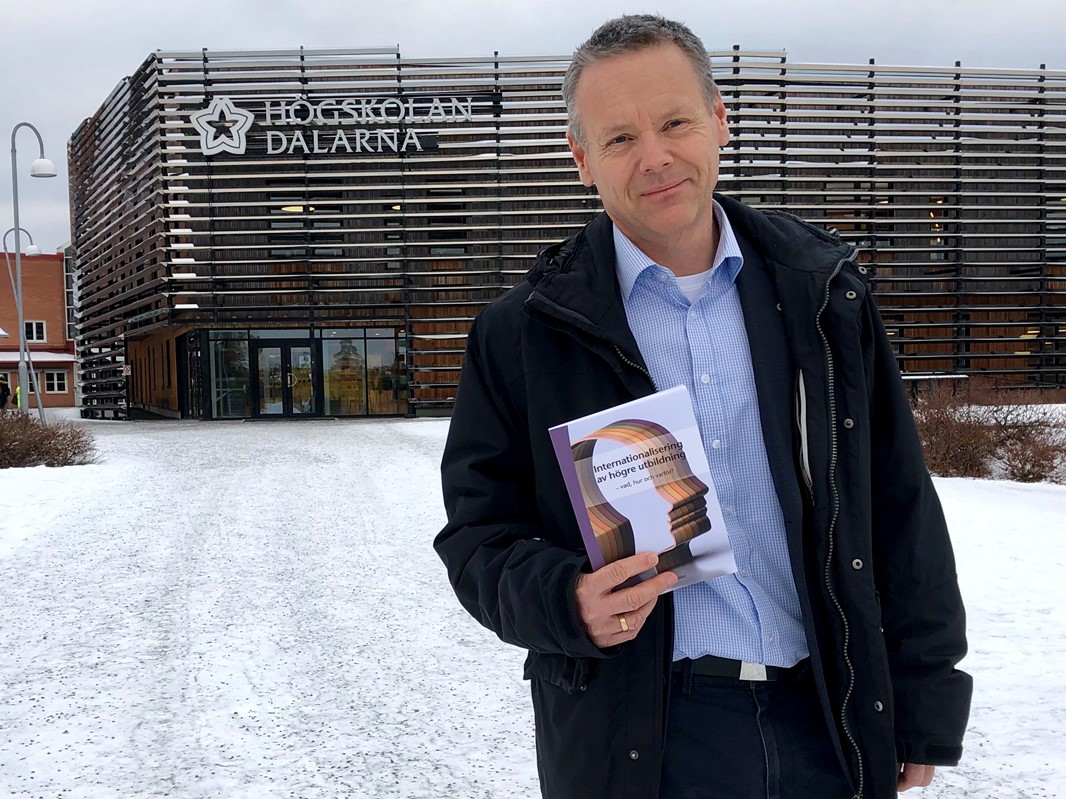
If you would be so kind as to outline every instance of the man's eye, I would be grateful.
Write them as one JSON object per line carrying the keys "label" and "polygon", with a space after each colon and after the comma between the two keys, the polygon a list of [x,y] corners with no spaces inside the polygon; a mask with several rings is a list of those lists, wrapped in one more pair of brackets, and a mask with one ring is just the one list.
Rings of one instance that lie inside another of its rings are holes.
{"label": "man's eye", "polygon": [[669,121],[666,126],[668,128],[675,128],[680,126],[684,124],[686,120],[680,119],[675,119]]}
{"label": "man's eye", "polygon": [[622,134],[616,136],[609,140],[608,145],[616,145],[625,143],[629,139],[628,135]]}

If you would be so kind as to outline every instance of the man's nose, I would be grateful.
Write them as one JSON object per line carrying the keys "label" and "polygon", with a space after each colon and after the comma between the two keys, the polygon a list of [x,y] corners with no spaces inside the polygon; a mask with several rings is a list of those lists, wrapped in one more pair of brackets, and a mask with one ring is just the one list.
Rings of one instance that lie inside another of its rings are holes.
{"label": "man's nose", "polygon": [[655,172],[660,171],[672,163],[672,156],[666,143],[659,135],[648,135],[640,138],[640,167],[643,172]]}

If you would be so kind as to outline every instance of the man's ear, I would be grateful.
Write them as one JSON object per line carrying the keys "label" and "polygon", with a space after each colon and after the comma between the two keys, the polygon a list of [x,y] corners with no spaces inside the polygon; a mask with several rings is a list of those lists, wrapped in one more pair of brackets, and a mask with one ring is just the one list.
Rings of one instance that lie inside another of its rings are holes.
{"label": "man's ear", "polygon": [[730,133],[729,129],[726,109],[724,105],[724,101],[720,95],[715,100],[715,104],[713,110],[714,124],[718,127],[719,139],[719,147],[724,147],[730,142]]}
{"label": "man's ear", "polygon": [[570,132],[567,132],[566,138],[579,173],[581,181],[586,187],[592,187],[595,182],[588,165],[587,153],[580,143],[578,142]]}

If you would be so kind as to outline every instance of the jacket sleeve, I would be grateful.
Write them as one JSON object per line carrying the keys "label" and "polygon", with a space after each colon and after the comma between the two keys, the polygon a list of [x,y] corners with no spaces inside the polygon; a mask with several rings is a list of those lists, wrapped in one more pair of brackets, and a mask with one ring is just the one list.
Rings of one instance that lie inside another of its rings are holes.
{"label": "jacket sleeve", "polygon": [[471,330],[442,462],[443,492],[448,521],[434,541],[435,549],[446,565],[450,581],[462,605],[482,624],[495,632],[503,641],[540,653],[560,653],[574,657],[605,655],[586,636],[573,598],[576,581],[588,559],[548,542],[540,526],[536,500],[536,481],[526,420],[510,396],[507,373],[513,381],[521,377],[513,362],[519,355],[499,340],[485,341],[483,313]]}
{"label": "jacket sleeve", "polygon": [[955,667],[966,653],[965,614],[958,586],[953,553],[942,508],[925,464],[911,409],[889,340],[871,299],[873,363],[871,378],[872,514],[875,578],[881,604],[883,632],[893,686],[897,761],[936,765],[955,765],[960,759],[972,692],[972,678]]}

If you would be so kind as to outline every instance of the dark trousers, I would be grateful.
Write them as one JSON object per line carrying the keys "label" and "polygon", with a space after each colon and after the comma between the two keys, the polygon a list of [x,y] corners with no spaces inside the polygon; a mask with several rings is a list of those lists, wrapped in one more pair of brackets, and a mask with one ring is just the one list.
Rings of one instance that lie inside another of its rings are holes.
{"label": "dark trousers", "polygon": [[817,696],[809,665],[803,664],[774,682],[741,681],[735,678],[673,673],[660,794],[660,799],[850,799],[854,794],[837,755]]}

